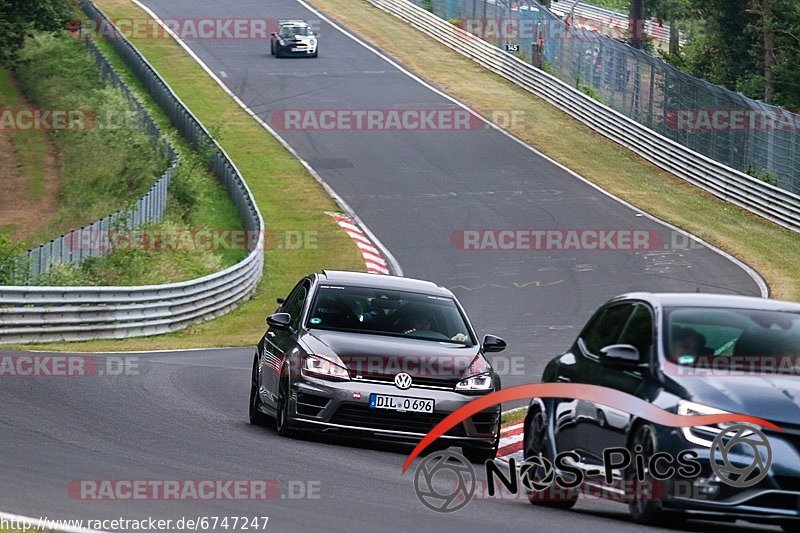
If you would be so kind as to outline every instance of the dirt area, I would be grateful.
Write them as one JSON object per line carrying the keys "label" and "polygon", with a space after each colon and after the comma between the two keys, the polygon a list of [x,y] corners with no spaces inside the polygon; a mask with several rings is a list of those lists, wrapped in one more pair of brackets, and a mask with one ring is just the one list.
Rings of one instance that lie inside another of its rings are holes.
{"label": "dirt area", "polygon": [[[24,240],[49,221],[59,209],[59,193],[60,181],[57,151],[48,133],[40,131],[22,131],[0,130],[0,230],[5,231],[14,240]],[[39,142],[46,144],[45,156],[41,159],[23,164],[12,139],[12,135],[41,135]],[[35,179],[33,172],[38,173],[41,178],[41,194],[32,192],[31,181]],[[4,102],[0,94],[0,108],[7,107],[19,108],[18,102]],[[22,96],[18,95],[24,106],[30,107]]]}

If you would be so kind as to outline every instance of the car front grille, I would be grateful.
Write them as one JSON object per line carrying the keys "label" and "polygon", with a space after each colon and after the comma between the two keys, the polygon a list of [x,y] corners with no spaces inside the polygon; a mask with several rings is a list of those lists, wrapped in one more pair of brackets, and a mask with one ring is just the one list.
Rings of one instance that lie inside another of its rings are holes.
{"label": "car front grille", "polygon": [[[422,433],[428,433],[433,427],[444,419],[449,413],[440,414],[436,413],[408,413],[374,409],[360,405],[341,405],[329,422],[336,424],[380,430],[389,430]],[[465,436],[463,425],[459,424],[445,434],[449,436]]]}
{"label": "car front grille", "polygon": [[[445,390],[453,390],[458,380],[454,379],[423,377],[412,377],[412,388],[416,387],[427,388],[433,388]],[[381,374],[362,374],[361,378],[357,377],[353,381],[366,381],[383,383],[385,384],[394,385],[394,374],[389,375]]]}

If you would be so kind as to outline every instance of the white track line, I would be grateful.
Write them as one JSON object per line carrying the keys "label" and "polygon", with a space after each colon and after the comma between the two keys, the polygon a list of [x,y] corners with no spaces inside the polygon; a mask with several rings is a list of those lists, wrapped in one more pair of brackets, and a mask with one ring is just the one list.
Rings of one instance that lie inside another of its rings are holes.
{"label": "white track line", "polygon": [[402,276],[403,272],[398,262],[391,253],[361,220],[355,212],[342,197],[337,194],[333,189],[311,165],[268,124],[251,109],[231,90],[225,84],[192,49],[149,8],[139,0],[132,0],[132,2],[154,19],[184,50],[188,55],[198,63],[201,67],[237,104],[266,130],[288,151],[293,155],[320,184],[323,188],[346,213],[356,222],[375,245],[379,248],[389,264],[391,272],[395,275]]}

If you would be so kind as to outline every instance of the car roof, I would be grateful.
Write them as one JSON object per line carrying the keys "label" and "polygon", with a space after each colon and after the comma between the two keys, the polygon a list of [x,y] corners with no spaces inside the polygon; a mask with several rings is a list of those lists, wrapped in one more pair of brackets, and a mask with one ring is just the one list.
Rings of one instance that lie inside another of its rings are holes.
{"label": "car roof", "polygon": [[783,311],[800,312],[800,303],[737,295],[708,293],[658,293],[637,292],[621,295],[613,300],[640,300],[645,301],[656,307],[704,307],[746,309],[756,309],[768,311]]}
{"label": "car roof", "polygon": [[323,270],[319,275],[319,282],[324,283],[334,283],[338,285],[378,288],[397,290],[449,297],[454,297],[451,291],[432,282],[403,277],[347,271]]}

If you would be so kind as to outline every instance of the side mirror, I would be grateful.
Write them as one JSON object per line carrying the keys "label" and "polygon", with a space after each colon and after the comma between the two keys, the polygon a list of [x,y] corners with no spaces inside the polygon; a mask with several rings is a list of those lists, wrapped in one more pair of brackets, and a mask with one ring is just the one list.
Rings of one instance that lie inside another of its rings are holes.
{"label": "side mirror", "polygon": [[275,32],[271,32],[270,35],[272,37],[276,37],[277,35],[277,33]]}
{"label": "side mirror", "polygon": [[276,302],[279,304],[283,304],[285,302],[285,298],[276,298]]}
{"label": "side mirror", "polygon": [[600,351],[600,363],[605,366],[621,368],[627,368],[632,369],[641,367],[640,356],[637,348],[631,345],[623,344],[617,344],[604,347]]}
{"label": "side mirror", "polygon": [[501,352],[507,347],[507,343],[502,339],[493,335],[484,335],[482,343],[483,350],[485,353],[492,352]]}
{"label": "side mirror", "polygon": [[267,324],[271,327],[280,330],[292,332],[293,331],[290,325],[291,321],[291,315],[288,313],[276,313],[267,317]]}

